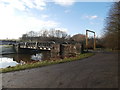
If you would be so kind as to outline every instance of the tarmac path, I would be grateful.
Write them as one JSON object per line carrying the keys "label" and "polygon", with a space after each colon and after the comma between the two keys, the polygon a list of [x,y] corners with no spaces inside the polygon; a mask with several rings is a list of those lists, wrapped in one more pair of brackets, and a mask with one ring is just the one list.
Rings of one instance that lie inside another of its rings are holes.
{"label": "tarmac path", "polygon": [[91,57],[80,60],[64,63],[53,65],[37,68],[25,70],[12,72],[2,74],[2,87],[5,88],[118,88],[118,54],[116,53],[100,52],[95,55]]}

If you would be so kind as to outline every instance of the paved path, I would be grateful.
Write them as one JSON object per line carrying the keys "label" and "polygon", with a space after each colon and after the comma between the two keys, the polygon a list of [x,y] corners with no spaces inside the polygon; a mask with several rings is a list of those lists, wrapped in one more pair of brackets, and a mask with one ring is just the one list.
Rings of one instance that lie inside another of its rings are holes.
{"label": "paved path", "polygon": [[13,72],[9,73],[4,73],[2,78],[3,80],[3,87],[6,88],[117,88],[118,86],[118,65],[117,54],[115,53],[97,53],[97,54],[91,57],[81,60],[65,63],[54,65],[38,68],[26,70]]}

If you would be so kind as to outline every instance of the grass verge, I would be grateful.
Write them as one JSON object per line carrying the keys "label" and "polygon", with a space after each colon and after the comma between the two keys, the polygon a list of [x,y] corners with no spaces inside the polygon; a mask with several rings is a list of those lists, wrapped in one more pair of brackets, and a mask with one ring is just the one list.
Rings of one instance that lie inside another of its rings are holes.
{"label": "grass verge", "polygon": [[84,53],[86,54],[81,54],[75,57],[66,58],[53,61],[51,60],[52,61],[48,60],[47,60],[39,62],[28,64],[19,65],[11,67],[5,68],[0,69],[0,73],[3,73],[15,71],[23,70],[27,69],[40,67],[49,65],[63,63],[77,60],[81,60],[81,59],[89,57],[95,54],[91,53]]}
{"label": "grass verge", "polygon": [[108,52],[113,52],[120,53],[120,50],[114,50],[106,48],[107,49],[103,49],[103,51]]}
{"label": "grass verge", "polygon": [[1,46],[7,48],[13,47],[13,45],[0,45]]}

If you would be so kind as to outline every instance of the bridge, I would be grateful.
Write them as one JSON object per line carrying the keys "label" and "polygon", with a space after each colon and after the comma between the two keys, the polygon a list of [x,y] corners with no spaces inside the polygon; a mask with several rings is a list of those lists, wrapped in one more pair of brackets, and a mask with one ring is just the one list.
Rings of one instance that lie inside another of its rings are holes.
{"label": "bridge", "polygon": [[9,45],[16,44],[18,42],[14,40],[0,40],[0,45]]}
{"label": "bridge", "polygon": [[52,43],[49,43],[45,42],[47,43],[35,42],[22,42],[18,44],[18,47],[21,48],[36,49],[39,50],[50,50],[54,47],[52,47]]}
{"label": "bridge", "polygon": [[52,42],[53,43],[49,42],[21,42],[19,43],[14,45],[14,47],[17,53],[31,53],[33,50],[33,52],[40,51],[46,51],[50,53],[51,57],[58,57],[62,56],[63,57],[67,57],[75,55],[78,53],[81,53],[81,44],[76,43],[78,44],[59,44]]}

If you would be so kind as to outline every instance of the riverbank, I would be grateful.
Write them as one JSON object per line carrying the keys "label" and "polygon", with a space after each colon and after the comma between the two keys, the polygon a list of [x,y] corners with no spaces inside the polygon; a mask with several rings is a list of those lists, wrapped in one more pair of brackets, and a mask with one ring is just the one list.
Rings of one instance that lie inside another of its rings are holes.
{"label": "riverbank", "polygon": [[0,45],[0,55],[6,54],[10,54],[15,53],[15,51],[13,47],[13,45]]}
{"label": "riverbank", "polygon": [[0,69],[1,74],[2,73],[16,71],[23,70],[27,69],[40,67],[49,65],[63,63],[72,61],[77,60],[81,60],[81,59],[89,57],[95,55],[92,53],[84,53],[86,54],[81,54],[75,57],[71,57],[57,60],[52,61],[54,60],[47,60],[34,63],[25,64],[21,65],[19,65],[11,67],[4,68]]}

